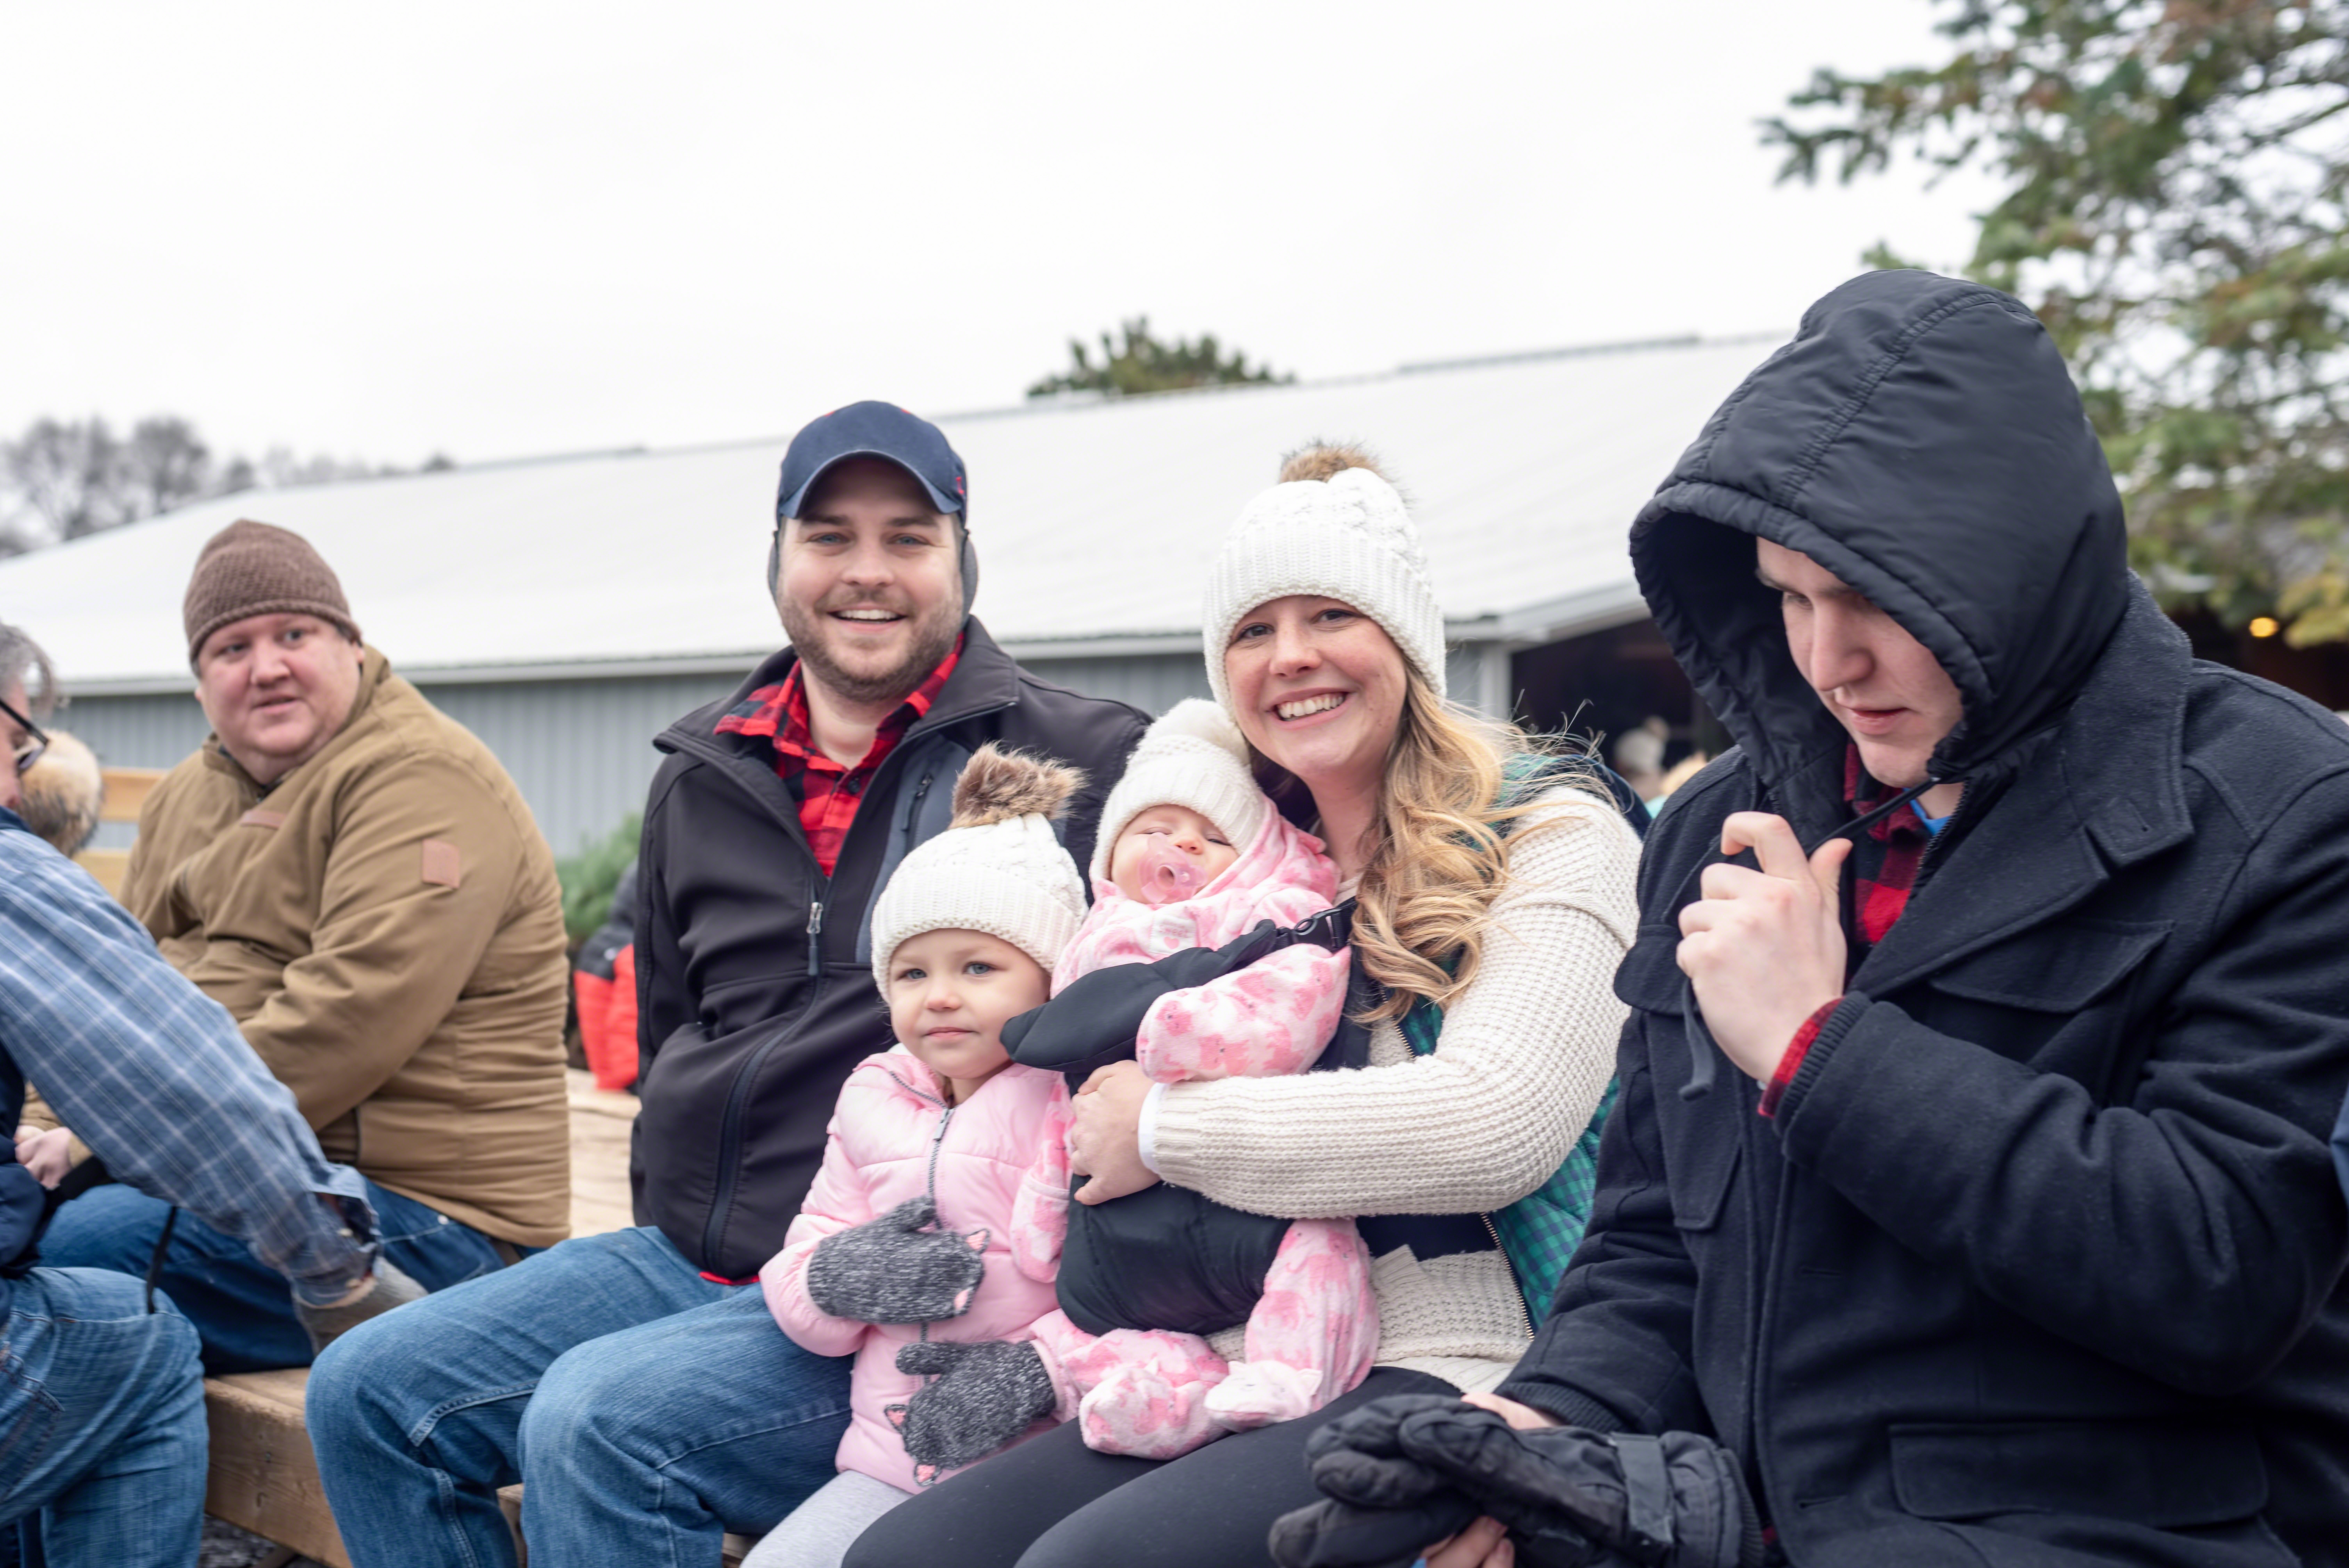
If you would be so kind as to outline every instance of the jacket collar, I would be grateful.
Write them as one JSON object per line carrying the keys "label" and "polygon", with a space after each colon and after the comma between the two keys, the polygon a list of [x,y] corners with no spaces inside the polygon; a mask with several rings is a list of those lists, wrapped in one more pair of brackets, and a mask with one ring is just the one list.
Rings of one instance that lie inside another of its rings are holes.
{"label": "jacket collar", "polygon": [[2187,641],[2135,581],[2119,624],[2048,743],[2035,748],[1979,820],[1969,824],[1854,978],[1854,987],[1875,996],[1930,976],[1983,948],[2057,919],[2084,902],[2118,871],[2180,843],[2193,833],[2182,778],[2184,714],[2191,657]]}

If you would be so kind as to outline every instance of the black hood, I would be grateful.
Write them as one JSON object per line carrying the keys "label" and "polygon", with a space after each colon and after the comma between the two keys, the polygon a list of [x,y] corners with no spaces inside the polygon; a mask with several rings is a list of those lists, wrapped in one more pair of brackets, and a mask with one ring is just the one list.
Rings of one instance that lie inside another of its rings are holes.
{"label": "black hood", "polygon": [[2021,303],[1987,287],[1909,270],[1868,273],[1835,290],[1807,311],[1796,337],[1760,366],[1714,415],[1632,525],[1630,548],[1641,592],[1679,663],[1775,795],[1802,774],[1839,791],[1845,735],[1790,657],[1776,595],[1755,580],[1754,536],[1801,552],[1865,595],[1931,652],[1957,686],[1964,716],[1933,754],[1933,778],[1975,777],[2069,705],[2130,598],[2122,507],[2104,456],[2056,346]]}

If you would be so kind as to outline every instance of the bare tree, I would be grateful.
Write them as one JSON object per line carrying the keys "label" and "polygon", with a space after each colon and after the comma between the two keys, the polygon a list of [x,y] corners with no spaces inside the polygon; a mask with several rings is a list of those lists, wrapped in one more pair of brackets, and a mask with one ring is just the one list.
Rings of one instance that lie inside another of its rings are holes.
{"label": "bare tree", "polygon": [[[257,488],[277,488],[398,474],[410,470],[320,454],[303,459],[286,446],[273,447],[257,461],[236,454],[217,464],[191,421],[179,416],[159,415],[139,420],[126,439],[117,438],[102,418],[67,422],[46,417],[35,421],[17,440],[0,440],[0,557],[87,535],[204,499]],[[435,453],[421,471],[438,471],[457,466],[447,455]]]}
{"label": "bare tree", "polygon": [[51,537],[68,540],[90,534],[129,519],[121,488],[122,449],[101,418],[67,423],[46,417],[36,421],[20,439],[5,448],[5,469],[18,515],[9,520],[13,531],[21,533],[25,522],[36,519],[45,523]]}
{"label": "bare tree", "polygon": [[155,515],[213,492],[212,455],[189,421],[177,416],[156,416],[139,421],[122,449],[122,483],[133,516]]}

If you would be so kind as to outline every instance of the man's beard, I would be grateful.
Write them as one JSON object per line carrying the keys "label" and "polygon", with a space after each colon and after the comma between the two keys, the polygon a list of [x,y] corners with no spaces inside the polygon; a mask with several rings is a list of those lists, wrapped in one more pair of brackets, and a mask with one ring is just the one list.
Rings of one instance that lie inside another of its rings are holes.
{"label": "man's beard", "polygon": [[812,613],[795,602],[781,601],[778,606],[783,628],[806,676],[843,701],[860,705],[896,704],[913,693],[952,649],[962,627],[963,614],[958,598],[949,600],[924,619],[911,621],[912,634],[906,656],[899,664],[877,674],[861,674],[844,668],[833,656],[828,643],[829,616],[821,612]]}

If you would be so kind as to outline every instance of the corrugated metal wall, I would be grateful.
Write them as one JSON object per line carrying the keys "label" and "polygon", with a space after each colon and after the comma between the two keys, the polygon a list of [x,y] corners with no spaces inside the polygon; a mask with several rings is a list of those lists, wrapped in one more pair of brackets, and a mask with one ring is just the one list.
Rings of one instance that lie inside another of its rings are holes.
{"label": "corrugated metal wall", "polygon": [[505,764],[559,857],[607,835],[628,813],[641,810],[648,784],[660,758],[650,739],[683,714],[730,694],[740,676],[700,676],[420,686],[429,699],[482,739]]}
{"label": "corrugated metal wall", "polygon": [[1202,659],[1193,653],[1128,657],[1071,660],[1023,659],[1023,666],[1039,678],[1089,695],[1122,700],[1152,714],[1161,713],[1184,697],[1210,696]]}

